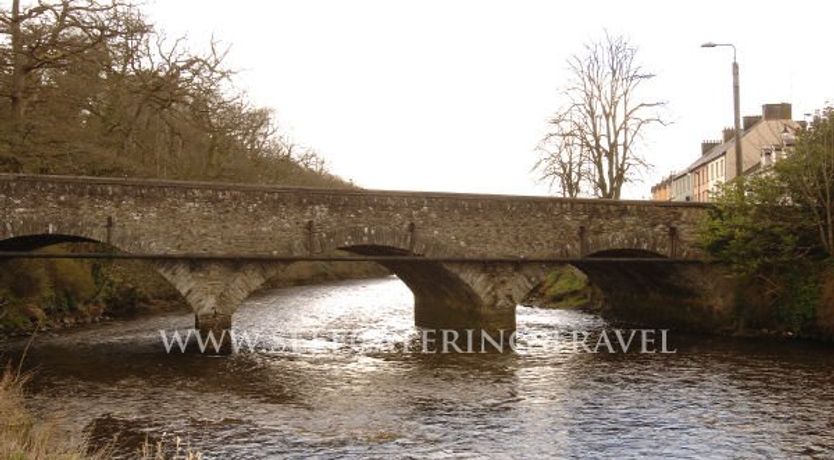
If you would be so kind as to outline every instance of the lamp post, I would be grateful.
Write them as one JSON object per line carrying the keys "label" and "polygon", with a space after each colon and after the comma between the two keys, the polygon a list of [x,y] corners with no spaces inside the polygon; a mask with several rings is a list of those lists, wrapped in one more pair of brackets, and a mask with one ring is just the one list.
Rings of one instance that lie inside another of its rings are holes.
{"label": "lamp post", "polygon": [[735,139],[736,172],[735,177],[740,177],[743,173],[743,164],[741,140],[741,126],[740,105],[739,82],[739,68],[737,58],[736,48],[733,44],[727,43],[718,43],[708,42],[701,45],[702,48],[728,47],[732,47],[733,51],[733,61],[732,65],[733,83]]}

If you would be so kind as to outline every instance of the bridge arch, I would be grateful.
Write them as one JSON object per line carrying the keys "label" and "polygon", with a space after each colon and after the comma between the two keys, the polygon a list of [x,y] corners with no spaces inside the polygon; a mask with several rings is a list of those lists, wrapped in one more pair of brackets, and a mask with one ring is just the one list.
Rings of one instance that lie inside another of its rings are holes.
{"label": "bridge arch", "polygon": [[[713,324],[721,323],[720,317],[728,310],[729,297],[722,294],[729,284],[728,278],[721,276],[721,269],[710,265],[683,260],[675,260],[662,253],[662,246],[652,250],[626,246],[601,249],[569,264],[584,274],[602,297],[599,313],[609,319],[651,327],[673,328],[678,326],[696,330],[702,327],[706,330]],[[510,281],[513,288],[506,291],[515,293],[514,300],[521,304],[529,299],[529,294],[537,288],[558,265],[542,264],[520,272]],[[654,259],[644,261],[638,259]]]}
{"label": "bridge arch", "polygon": [[360,253],[355,250],[351,251],[349,248],[373,247],[386,248],[385,253],[380,255],[415,255],[431,257],[450,257],[461,256],[463,252],[450,245],[448,241],[454,241],[454,237],[440,239],[445,235],[429,234],[412,223],[403,227],[372,225],[349,226],[313,232],[315,236],[312,241],[310,252],[327,254],[339,250]]}
{"label": "bridge arch", "polygon": [[[397,276],[412,292],[414,299],[414,318],[416,326],[429,329],[472,329],[484,325],[486,312],[491,307],[470,275],[471,270],[460,265],[427,261],[379,261],[378,263]],[[357,255],[376,256],[395,256],[452,257],[463,255],[440,240],[437,235],[425,235],[412,225],[401,227],[367,225],[339,228],[318,233],[314,249],[318,252],[325,254],[342,251]],[[504,320],[507,329],[514,329],[514,305],[511,320]]]}
{"label": "bridge arch", "polygon": [[614,254],[614,257],[620,257],[616,254],[634,253],[639,257],[671,257],[674,248],[676,257],[679,252],[686,252],[686,248],[681,248],[680,244],[675,242],[677,236],[673,233],[667,236],[658,236],[654,233],[621,231],[611,231],[603,233],[592,234],[587,237],[582,257],[602,257],[606,254]]}
{"label": "bridge arch", "polygon": [[7,222],[5,226],[0,226],[0,247],[7,248],[15,246],[27,251],[54,244],[66,242],[88,242],[105,244],[127,253],[143,253],[152,252],[156,246],[147,238],[120,227],[118,231],[114,231],[116,225],[112,219],[105,218],[98,222],[94,222],[79,215],[61,215],[53,218],[31,218],[19,219],[13,223]]}
{"label": "bridge arch", "polygon": [[[231,317],[240,304],[266,281],[275,276],[289,264],[269,262],[262,263],[250,262],[160,260],[151,260],[147,262],[148,268],[160,276],[176,291],[195,314],[195,327],[202,333],[228,331],[231,327]],[[33,251],[57,244],[66,243],[93,243],[111,247],[120,252],[127,252],[123,246],[105,242],[94,237],[95,231],[89,231],[92,227],[80,225],[76,227],[64,225],[60,229],[75,228],[74,233],[55,233],[57,226],[47,227],[50,232],[42,233],[19,234],[0,240],[0,251]],[[230,340],[227,335],[222,341],[222,346],[225,351],[230,350]],[[144,244],[132,244],[127,247],[140,248],[138,253],[142,253]],[[219,340],[222,335],[215,335]]]}
{"label": "bridge arch", "polygon": [[[147,262],[147,266],[168,282],[182,297],[198,316],[205,315],[230,315],[238,305],[264,282],[278,273],[287,264],[265,263],[233,263],[206,261],[153,260]],[[28,252],[63,243],[92,243],[110,247],[121,253],[143,253],[150,245],[134,242],[123,244],[108,242],[96,237],[96,227],[81,225],[55,225],[47,227],[51,232],[20,234],[0,240],[0,251],[17,251]],[[66,229],[73,228],[72,232],[55,232],[56,228]]]}
{"label": "bridge arch", "polygon": [[0,241],[0,251],[21,252],[26,252],[33,251],[57,244],[68,243],[101,243],[89,237],[75,235],[47,233],[41,234],[34,234],[15,236]]}
{"label": "bridge arch", "polygon": [[[90,237],[75,234],[57,233],[33,233],[31,234],[20,234],[0,240],[0,251],[21,252],[31,252],[46,249],[52,246],[64,244],[88,244],[108,247],[115,251],[121,251],[121,249]],[[153,262],[143,262],[141,270],[148,270],[144,273],[135,273],[142,278],[150,274],[159,277],[159,282],[170,286],[170,293],[163,292],[166,296],[170,294],[178,297],[180,302],[192,306],[190,302],[178,285],[166,277]],[[16,259],[0,259],[0,269],[6,269]],[[97,297],[102,291],[97,291],[96,296],[85,300],[105,301],[105,298]],[[93,269],[94,264],[90,263],[85,269]],[[91,252],[91,249],[83,249],[82,252]],[[54,260],[56,259],[41,259],[41,261]],[[131,266],[132,272],[137,266]],[[67,253],[71,254],[72,250],[70,248]],[[156,283],[155,279],[150,281]],[[91,259],[81,259],[89,261]]]}

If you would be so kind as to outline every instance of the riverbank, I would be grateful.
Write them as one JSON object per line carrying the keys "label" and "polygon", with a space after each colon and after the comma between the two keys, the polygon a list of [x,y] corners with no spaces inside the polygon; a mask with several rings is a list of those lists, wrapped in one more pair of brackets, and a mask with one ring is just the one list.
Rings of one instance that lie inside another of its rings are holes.
{"label": "riverbank", "polygon": [[[602,292],[593,285],[584,273],[569,265],[552,271],[524,300],[523,305],[549,309],[577,310],[602,316],[608,321],[672,329],[687,332],[734,337],[788,339],[802,339],[827,342],[834,341],[834,265],[830,261],[806,266],[795,273],[770,280],[735,278],[728,272],[726,282],[715,287],[723,292],[713,297],[705,296],[701,303],[685,308],[671,306],[660,311],[642,308],[635,303],[628,312],[619,312],[608,308]],[[709,301],[724,295],[735,298],[729,302],[713,304]],[[657,321],[662,316],[666,321]],[[710,321],[702,321],[709,316]]]}
{"label": "riverbank", "polygon": [[736,329],[733,335],[747,337],[767,337],[798,338],[829,342],[834,341],[834,261],[829,260],[816,263],[803,265],[792,272],[772,280],[752,280],[748,282],[740,281],[740,287],[733,316],[736,320]]}

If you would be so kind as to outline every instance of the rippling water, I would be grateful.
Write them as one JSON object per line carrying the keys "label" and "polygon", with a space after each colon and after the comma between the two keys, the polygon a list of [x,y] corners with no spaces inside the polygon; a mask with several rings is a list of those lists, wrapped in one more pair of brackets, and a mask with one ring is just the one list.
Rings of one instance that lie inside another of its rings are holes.
{"label": "rippling water", "polygon": [[[380,352],[371,345],[414,334],[411,293],[395,278],[277,290],[252,299],[235,315],[235,330],[264,335],[255,351],[222,358],[191,354],[164,354],[158,329],[191,328],[193,316],[185,313],[109,324],[40,337],[26,362],[35,369],[32,403],[34,410],[54,418],[69,432],[83,433],[100,445],[116,437],[125,458],[147,434],[174,433],[211,458],[271,458],[321,456],[354,456],[435,458],[564,456],[569,457],[834,457],[834,348],[820,344],[727,339],[671,335],[676,354],[586,354],[534,346],[536,334],[605,328],[601,319],[581,313],[518,307],[519,351],[511,354],[456,355]],[[359,331],[357,342],[340,342],[326,337],[332,330]],[[277,348],[293,340],[294,350]],[[12,354],[20,343],[7,345]],[[303,331],[299,339],[291,331]]]}

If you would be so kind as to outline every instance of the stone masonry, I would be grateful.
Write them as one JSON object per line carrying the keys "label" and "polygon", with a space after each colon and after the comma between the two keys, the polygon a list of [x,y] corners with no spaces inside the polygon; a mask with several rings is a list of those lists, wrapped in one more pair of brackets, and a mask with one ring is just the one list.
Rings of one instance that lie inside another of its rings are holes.
{"label": "stone masonry", "polygon": [[[418,192],[293,188],[232,184],[80,177],[0,174],[0,250],[29,250],[62,241],[99,241],[133,254],[202,254],[291,256],[329,254],[339,249],[358,254],[482,258],[518,257],[531,258],[582,258],[597,255],[647,255],[697,260],[701,255],[695,245],[696,226],[707,208],[701,204]],[[412,263],[385,263],[415,294],[415,322],[422,327],[480,328],[511,331],[515,329],[515,306],[548,272],[547,264]],[[155,262],[158,269],[192,305],[202,329],[226,329],[237,306],[258,286],[285,267],[286,263],[230,261],[166,261]],[[639,270],[614,266],[598,271],[596,278],[610,285],[627,286],[629,282],[615,279],[618,275],[639,276]],[[645,276],[656,277],[659,269],[671,274],[677,268],[668,264]],[[595,282],[593,267],[584,267]],[[637,284],[651,287],[651,278]]]}

